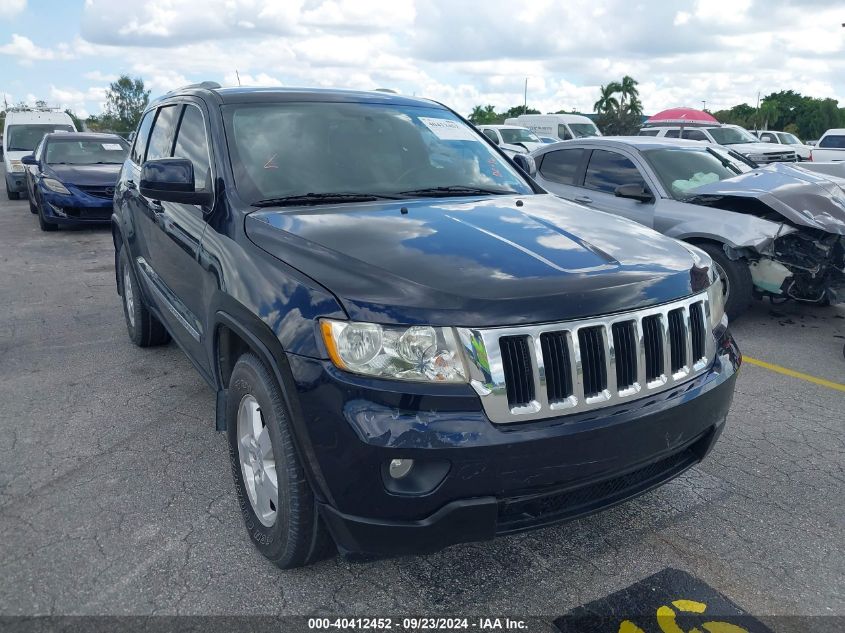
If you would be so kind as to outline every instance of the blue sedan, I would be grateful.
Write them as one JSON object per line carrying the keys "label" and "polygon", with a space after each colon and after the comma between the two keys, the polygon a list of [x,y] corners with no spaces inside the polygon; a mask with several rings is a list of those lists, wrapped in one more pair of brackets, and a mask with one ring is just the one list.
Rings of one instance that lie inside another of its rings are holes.
{"label": "blue sedan", "polygon": [[122,164],[128,152],[128,143],[115,134],[57,132],[46,134],[33,154],[23,157],[22,162],[27,166],[26,181],[31,212],[38,215],[40,228],[45,231],[54,231],[61,225],[76,225],[109,222],[112,210],[112,199]]}

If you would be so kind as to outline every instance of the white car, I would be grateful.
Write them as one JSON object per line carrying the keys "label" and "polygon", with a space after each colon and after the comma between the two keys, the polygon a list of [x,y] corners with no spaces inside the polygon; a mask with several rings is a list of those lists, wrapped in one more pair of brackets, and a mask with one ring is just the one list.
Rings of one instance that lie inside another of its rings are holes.
{"label": "white car", "polygon": [[505,119],[505,124],[526,127],[537,135],[556,138],[560,140],[565,140],[597,136],[602,135],[592,120],[585,116],[574,114],[524,114],[517,117]]}
{"label": "white car", "polygon": [[527,128],[513,125],[482,125],[477,128],[509,156],[512,157],[517,154],[527,154],[536,149],[544,145],[543,141]]}
{"label": "white car", "polygon": [[25,155],[32,154],[46,133],[57,132],[77,132],[70,116],[64,112],[36,110],[11,110],[6,113],[3,135],[3,157],[7,195],[10,200],[18,199],[21,193],[26,191],[25,176],[26,170],[20,159]]}
{"label": "white car", "polygon": [[811,161],[829,161],[834,162],[845,161],[845,128],[827,130],[819,140],[816,146],[812,148]]}
{"label": "white car", "polygon": [[691,125],[682,127],[678,125],[652,125],[643,127],[639,132],[639,136],[653,136],[661,138],[679,138],[707,142],[725,146],[758,164],[766,164],[774,162],[797,162],[796,152],[781,145],[762,142],[744,128],[736,125],[715,125]]}
{"label": "white car", "polygon": [[787,145],[796,152],[799,160],[809,160],[812,149],[812,147],[804,143],[797,137],[793,134],[779,131],[764,130],[756,133],[760,140],[767,143]]}

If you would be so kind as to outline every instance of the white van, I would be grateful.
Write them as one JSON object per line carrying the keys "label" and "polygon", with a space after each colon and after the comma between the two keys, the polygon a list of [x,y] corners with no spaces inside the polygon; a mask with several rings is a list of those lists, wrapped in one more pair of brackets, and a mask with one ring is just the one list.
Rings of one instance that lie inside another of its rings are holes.
{"label": "white van", "polygon": [[571,114],[554,114],[538,115],[524,114],[514,118],[507,118],[504,124],[526,127],[539,136],[554,137],[560,140],[564,140],[602,135],[594,123],[587,116]]}
{"label": "white van", "polygon": [[816,146],[812,149],[811,156],[811,161],[829,161],[834,162],[845,161],[845,129],[828,129],[819,140]]}
{"label": "white van", "polygon": [[3,159],[5,170],[5,180],[7,196],[10,200],[19,198],[21,193],[26,191],[25,180],[25,166],[20,162],[23,156],[33,153],[45,134],[51,132],[77,132],[70,116],[64,112],[33,110],[13,110],[6,113],[3,135]]}

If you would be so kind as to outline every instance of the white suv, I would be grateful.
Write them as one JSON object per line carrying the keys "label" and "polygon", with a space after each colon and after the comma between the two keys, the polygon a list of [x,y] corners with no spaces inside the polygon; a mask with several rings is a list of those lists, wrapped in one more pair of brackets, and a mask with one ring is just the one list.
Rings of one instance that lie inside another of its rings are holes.
{"label": "white suv", "polygon": [[804,143],[797,137],[793,134],[779,131],[764,130],[756,133],[760,141],[767,143],[786,145],[795,151],[799,160],[809,160],[812,147]]}
{"label": "white suv", "polygon": [[681,138],[709,142],[728,147],[758,164],[765,164],[775,162],[797,162],[796,152],[781,145],[762,142],[742,127],[734,125],[692,126],[662,126],[658,125],[645,127],[640,130],[639,135],[672,138]]}
{"label": "white suv", "polygon": [[545,144],[539,137],[530,130],[524,127],[509,125],[478,125],[478,129],[510,157],[520,153],[529,153],[541,147]]}
{"label": "white suv", "polygon": [[816,161],[829,161],[834,162],[845,161],[845,129],[830,129],[825,132],[819,140],[815,147],[812,148],[811,160]]}

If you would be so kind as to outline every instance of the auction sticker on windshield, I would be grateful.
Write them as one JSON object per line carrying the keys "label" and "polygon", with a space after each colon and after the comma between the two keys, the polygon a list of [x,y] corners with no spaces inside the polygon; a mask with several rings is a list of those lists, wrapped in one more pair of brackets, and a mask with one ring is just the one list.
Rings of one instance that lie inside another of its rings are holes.
{"label": "auction sticker on windshield", "polygon": [[103,143],[102,146],[105,150],[114,151],[121,151],[123,148],[120,144],[116,143]]}
{"label": "auction sticker on windshield", "polygon": [[427,117],[419,117],[419,120],[435,134],[440,140],[470,140],[479,141],[478,137],[466,126],[456,121],[446,119]]}

